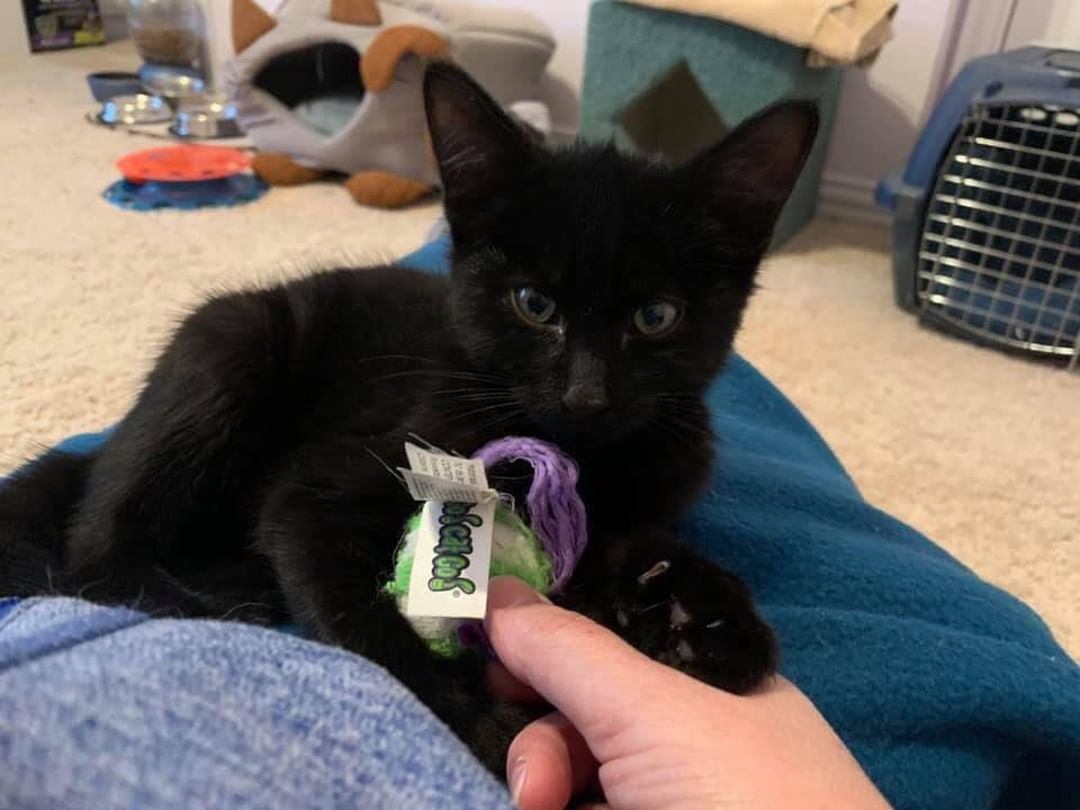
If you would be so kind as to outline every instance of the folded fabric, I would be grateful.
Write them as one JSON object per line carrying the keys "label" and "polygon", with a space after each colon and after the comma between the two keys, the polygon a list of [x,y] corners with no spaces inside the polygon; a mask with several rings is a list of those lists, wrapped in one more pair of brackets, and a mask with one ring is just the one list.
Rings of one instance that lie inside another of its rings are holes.
{"label": "folded fabric", "polygon": [[815,68],[833,64],[863,64],[873,59],[885,43],[892,38],[891,20],[897,7],[897,0],[623,0],[631,3],[690,14],[715,17],[809,50],[808,63]]}
{"label": "folded fabric", "polygon": [[[703,555],[745,578],[779,636],[782,654],[781,670],[813,699],[896,809],[947,810],[1026,808],[1075,810],[1080,796],[1080,669],[1057,644],[1043,622],[1025,604],[981,579],[917,532],[866,503],[831,451],[797,409],[746,361],[736,355],[708,394],[718,440],[718,461],[709,491],[682,527],[682,537]],[[448,244],[440,240],[402,261],[408,265],[438,272],[446,271]],[[88,451],[105,437],[77,437],[60,448],[72,452]],[[10,695],[10,700],[36,699],[35,695]]]}
{"label": "folded fabric", "polygon": [[0,808],[18,808],[207,810],[325,810],[332,808],[395,810],[444,810],[449,807],[511,810],[509,796],[460,741],[401,685],[378,666],[343,651],[258,627],[207,621],[150,620],[145,614],[63,598],[34,598],[8,606],[0,599]]}

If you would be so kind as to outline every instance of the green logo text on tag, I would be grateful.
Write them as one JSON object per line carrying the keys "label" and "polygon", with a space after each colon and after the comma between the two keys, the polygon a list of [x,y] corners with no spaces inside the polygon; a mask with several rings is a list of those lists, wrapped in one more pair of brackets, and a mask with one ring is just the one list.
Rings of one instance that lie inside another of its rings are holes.
{"label": "green logo text on tag", "polygon": [[428,588],[433,592],[457,591],[472,595],[476,589],[475,582],[461,575],[469,565],[473,550],[472,531],[483,526],[483,519],[470,511],[475,507],[476,503],[448,502],[443,505],[442,514],[439,519],[438,543],[434,548],[435,555],[432,564],[432,576],[428,582]]}

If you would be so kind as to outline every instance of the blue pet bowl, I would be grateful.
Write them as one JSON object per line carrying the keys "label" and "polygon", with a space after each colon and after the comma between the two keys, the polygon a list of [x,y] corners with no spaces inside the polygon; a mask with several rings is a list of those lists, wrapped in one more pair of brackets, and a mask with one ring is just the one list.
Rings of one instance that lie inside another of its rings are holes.
{"label": "blue pet bowl", "polygon": [[117,96],[139,94],[143,92],[143,85],[138,75],[134,73],[122,72],[98,72],[88,74],[87,81],[93,98],[101,103]]}

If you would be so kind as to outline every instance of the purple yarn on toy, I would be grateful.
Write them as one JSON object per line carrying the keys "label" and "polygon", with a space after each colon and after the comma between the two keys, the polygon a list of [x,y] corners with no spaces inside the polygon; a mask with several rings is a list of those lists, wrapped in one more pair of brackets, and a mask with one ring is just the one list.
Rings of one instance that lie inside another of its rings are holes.
{"label": "purple yarn on toy", "polygon": [[587,540],[587,527],[585,506],[577,491],[579,472],[574,460],[554,445],[537,439],[525,437],[506,437],[489,442],[472,456],[482,461],[489,468],[502,461],[525,461],[533,467],[534,475],[527,496],[529,523],[552,562],[553,581],[552,593],[557,593],[567,584],[584,551]]}
{"label": "purple yarn on toy", "polygon": [[[530,464],[534,470],[533,479],[526,497],[530,525],[552,563],[553,584],[550,593],[557,593],[567,584],[583,554],[587,540],[587,527],[585,506],[577,492],[578,469],[573,459],[552,444],[528,437],[507,437],[490,442],[473,455],[488,467],[503,461],[523,461]],[[497,657],[481,621],[469,619],[460,623],[457,628],[458,640],[466,647],[478,650],[486,657],[495,661]]]}

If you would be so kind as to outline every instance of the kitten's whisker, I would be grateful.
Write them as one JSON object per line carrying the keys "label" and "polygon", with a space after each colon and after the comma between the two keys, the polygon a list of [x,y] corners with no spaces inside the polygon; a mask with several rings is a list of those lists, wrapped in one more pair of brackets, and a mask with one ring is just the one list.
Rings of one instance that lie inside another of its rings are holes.
{"label": "kitten's whisker", "polygon": [[520,409],[516,402],[505,402],[485,405],[481,407],[472,409],[461,413],[451,413],[449,417],[450,421],[458,421],[482,414],[499,411],[505,411],[509,410],[516,414]]}
{"label": "kitten's whisker", "polygon": [[693,395],[674,392],[662,392],[656,395],[657,400],[665,406],[665,410],[686,416],[708,419],[708,414],[699,397]]}
{"label": "kitten's whisker", "polygon": [[431,393],[439,395],[474,394],[487,394],[508,396],[509,392],[503,388],[487,388],[479,386],[470,386],[472,387],[452,388],[439,388]]}
{"label": "kitten's whisker", "polygon": [[406,377],[428,376],[432,378],[466,382],[479,382],[491,384],[506,384],[510,378],[500,378],[477,373],[461,372],[435,368],[437,369],[410,369],[393,372],[372,378],[371,382],[379,382]]}
{"label": "kitten's whisker", "polygon": [[390,474],[407,492],[408,489],[403,476],[383,459],[373,450],[369,446],[364,446],[364,450]]}
{"label": "kitten's whisker", "polygon": [[670,436],[689,448],[696,449],[703,444],[707,444],[711,439],[705,432],[697,430],[687,430],[688,426],[673,423],[669,420],[662,419],[654,422],[655,426],[661,429]]}
{"label": "kitten's whisker", "polygon": [[384,354],[382,355],[374,355],[354,358],[354,362],[359,363],[387,361],[388,360],[407,360],[431,364],[438,363],[435,359],[418,355],[400,354]]}
{"label": "kitten's whisker", "polygon": [[94,588],[107,582],[108,577],[103,577],[103,578],[87,582],[83,586],[79,588],[75,595],[78,598],[82,599],[88,590]]}
{"label": "kitten's whisker", "polygon": [[433,452],[437,452],[442,453],[443,451],[438,447],[417,433],[410,431],[407,435],[407,437],[412,439],[424,446],[427,449]]}
{"label": "kitten's whisker", "polygon": [[692,414],[686,415],[675,412],[668,412],[665,416],[665,420],[669,422],[678,428],[693,434],[703,435],[710,434],[711,436],[711,431],[707,423],[700,420]]}
{"label": "kitten's whisker", "polygon": [[701,409],[684,403],[670,402],[664,402],[664,410],[666,413],[693,418],[705,419],[706,415]]}
{"label": "kitten's whisker", "polygon": [[[522,415],[522,410],[516,408],[488,408],[481,411],[450,417],[447,422],[454,423],[467,419],[471,420],[469,424],[471,430],[476,434],[487,433],[500,424],[511,423]],[[476,420],[482,414],[487,414],[488,418]]]}
{"label": "kitten's whisker", "polygon": [[507,413],[499,415],[476,426],[476,432],[482,432],[488,431],[497,426],[518,416],[518,412],[511,411]]}
{"label": "kitten's whisker", "polygon": [[677,427],[689,433],[702,436],[707,436],[711,438],[712,434],[706,423],[687,418],[670,412],[667,416],[667,420]]}
{"label": "kitten's whisker", "polygon": [[505,375],[488,372],[472,371],[466,371],[451,369],[440,368],[433,371],[434,374],[451,379],[475,379],[491,381],[503,381],[510,378]]}
{"label": "kitten's whisker", "polygon": [[261,607],[269,609],[273,608],[270,604],[263,602],[247,602],[235,605],[228,610],[219,617],[219,621],[228,621],[230,616],[241,609],[251,607]]}
{"label": "kitten's whisker", "polygon": [[[513,401],[513,397],[505,392],[472,392],[453,395],[453,402],[509,402]],[[432,392],[435,393],[444,393],[442,392]]]}

